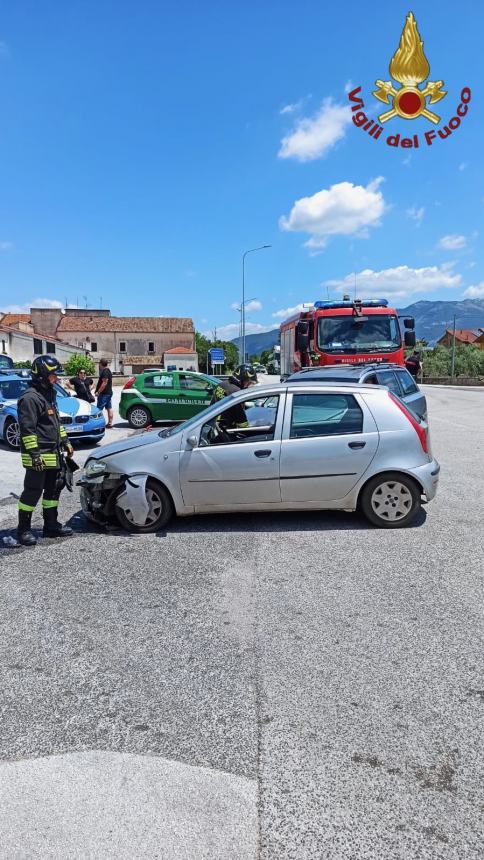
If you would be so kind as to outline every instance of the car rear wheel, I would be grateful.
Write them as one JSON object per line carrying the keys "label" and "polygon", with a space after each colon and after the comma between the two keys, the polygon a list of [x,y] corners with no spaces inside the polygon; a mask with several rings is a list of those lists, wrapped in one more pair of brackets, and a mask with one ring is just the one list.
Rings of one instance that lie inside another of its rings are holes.
{"label": "car rear wheel", "polygon": [[4,431],[4,436],[6,444],[12,449],[17,450],[20,448],[20,430],[19,423],[13,418],[6,421]]}
{"label": "car rear wheel", "polygon": [[413,521],[421,506],[421,497],[420,491],[414,480],[407,475],[394,473],[386,473],[374,477],[365,485],[360,498],[360,506],[367,519],[373,524],[382,528],[399,528],[407,526]]}
{"label": "car rear wheel", "polygon": [[149,508],[148,516],[144,525],[140,526],[134,523],[130,510],[126,511],[115,505],[115,510],[116,516],[121,526],[128,531],[139,533],[148,533],[155,532],[163,528],[173,516],[173,504],[170,496],[163,486],[153,479],[148,479],[146,482],[145,493]]}
{"label": "car rear wheel", "polygon": [[137,405],[130,408],[127,415],[128,422],[133,429],[141,429],[149,425],[153,424],[153,419],[149,410],[143,406]]}

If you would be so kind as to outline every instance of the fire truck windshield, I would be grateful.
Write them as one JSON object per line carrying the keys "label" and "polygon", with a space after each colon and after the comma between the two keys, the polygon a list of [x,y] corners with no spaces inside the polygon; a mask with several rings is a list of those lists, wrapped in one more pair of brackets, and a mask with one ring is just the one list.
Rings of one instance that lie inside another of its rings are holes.
{"label": "fire truck windshield", "polygon": [[318,319],[318,346],[320,350],[331,353],[386,352],[398,349],[401,345],[401,336],[396,315],[372,314],[361,319],[352,315],[325,316]]}

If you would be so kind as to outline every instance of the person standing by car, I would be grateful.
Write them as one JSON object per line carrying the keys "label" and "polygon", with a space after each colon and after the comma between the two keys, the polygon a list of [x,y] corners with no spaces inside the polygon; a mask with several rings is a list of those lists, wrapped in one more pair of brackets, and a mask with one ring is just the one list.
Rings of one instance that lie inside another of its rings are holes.
{"label": "person standing by car", "polygon": [[[257,375],[251,366],[241,365],[234,372],[227,380],[220,380],[213,393],[211,403],[213,404],[232,394],[236,393],[257,383]],[[246,413],[243,404],[239,403],[224,411],[223,416],[223,421],[224,427],[244,427],[248,426]]]}
{"label": "person standing by car", "polygon": [[112,387],[112,373],[108,366],[108,359],[101,359],[99,363],[100,370],[98,382],[96,386],[95,392],[97,396],[97,405],[100,410],[106,409],[108,417],[107,429],[111,429],[113,425],[113,420],[112,397],[113,392]]}
{"label": "person standing by car", "polygon": [[61,368],[58,361],[53,357],[46,355],[36,358],[32,364],[31,381],[28,388],[18,400],[18,417],[20,432],[21,462],[25,469],[24,487],[18,503],[18,517],[17,542],[25,546],[33,546],[38,542],[31,530],[31,522],[32,514],[41,496],[44,522],[43,536],[52,538],[63,537],[72,535],[72,529],[63,525],[58,522],[58,506],[60,494],[64,484],[62,476],[62,448],[66,451],[68,457],[72,458],[73,450],[64,427],[60,421],[56,403],[55,385]]}
{"label": "person standing by car", "polygon": [[85,368],[80,368],[77,373],[77,375],[65,383],[67,388],[73,389],[75,391],[76,397],[89,403],[93,403],[95,399],[91,391],[91,389],[93,382],[92,378],[88,377]]}
{"label": "person standing by car", "polygon": [[422,366],[421,361],[421,354],[416,350],[414,350],[411,355],[409,355],[405,361],[405,366],[416,382],[421,371]]}

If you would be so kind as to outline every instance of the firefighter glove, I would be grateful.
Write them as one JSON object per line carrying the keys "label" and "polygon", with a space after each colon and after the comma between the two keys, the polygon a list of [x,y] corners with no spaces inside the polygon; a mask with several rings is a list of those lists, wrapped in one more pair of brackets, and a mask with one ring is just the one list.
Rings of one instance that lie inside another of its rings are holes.
{"label": "firefighter glove", "polygon": [[32,453],[31,457],[32,461],[32,467],[35,471],[39,471],[39,472],[44,470],[44,464],[40,453]]}

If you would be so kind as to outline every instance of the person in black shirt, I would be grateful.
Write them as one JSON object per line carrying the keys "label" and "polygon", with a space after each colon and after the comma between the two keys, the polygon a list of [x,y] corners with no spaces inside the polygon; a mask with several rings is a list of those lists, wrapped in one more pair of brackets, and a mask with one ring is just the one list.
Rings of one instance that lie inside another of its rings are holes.
{"label": "person in black shirt", "polygon": [[88,377],[85,369],[81,368],[78,371],[77,375],[69,380],[66,384],[68,388],[72,388],[75,392],[75,396],[90,403],[94,402],[94,397],[91,392],[91,387],[93,383],[92,378]]}
{"label": "person in black shirt", "polygon": [[98,382],[95,389],[97,397],[97,405],[100,410],[106,409],[108,416],[108,422],[106,426],[109,430],[113,425],[112,392],[112,374],[108,366],[108,361],[102,358],[99,363],[100,370]]}

